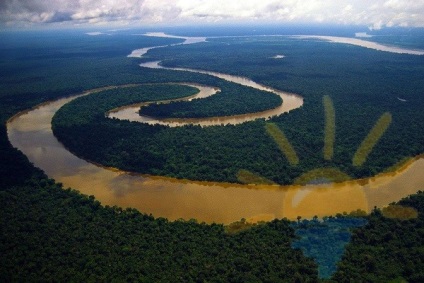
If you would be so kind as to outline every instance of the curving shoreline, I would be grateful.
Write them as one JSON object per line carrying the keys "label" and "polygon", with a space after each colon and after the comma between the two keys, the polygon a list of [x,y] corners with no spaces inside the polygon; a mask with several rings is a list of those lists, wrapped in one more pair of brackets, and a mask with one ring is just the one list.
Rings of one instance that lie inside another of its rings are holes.
{"label": "curving shoreline", "polygon": [[235,125],[261,118],[265,119],[269,119],[274,116],[280,115],[288,112],[294,109],[299,108],[303,105],[303,98],[299,95],[281,91],[257,83],[247,78],[220,73],[186,68],[170,68],[161,66],[159,61],[157,61],[140,64],[141,67],[156,69],[162,69],[191,72],[210,75],[227,81],[269,92],[271,92],[281,97],[283,101],[281,105],[275,108],[259,112],[228,116],[201,118],[192,118],[178,119],[174,118],[166,119],[160,119],[138,114],[139,104],[125,106],[111,111],[107,113],[107,117],[144,123],[165,125],[173,127],[188,125],[188,124],[204,126],[211,126],[231,124]]}
{"label": "curving shoreline", "polygon": [[[164,119],[157,119],[153,117],[145,116],[146,115],[141,116],[138,114],[140,107],[146,106],[152,103],[159,103],[164,104],[177,101],[190,101],[194,99],[206,98],[215,94],[221,91],[219,88],[207,86],[202,85],[193,83],[173,83],[176,84],[190,86],[198,89],[199,92],[191,96],[174,99],[153,102],[149,102],[137,103],[129,105],[118,107],[106,112],[105,116],[108,118],[140,122],[154,125],[157,124],[173,126]],[[176,119],[177,126],[182,123],[181,119]]]}
{"label": "curving shoreline", "polygon": [[[409,49],[401,47],[395,46],[390,46],[370,41],[357,38],[347,37],[332,36],[312,35],[259,35],[257,36],[274,37],[290,37],[300,39],[315,39],[336,43],[352,45],[371,49],[379,51],[401,54],[416,55],[424,55],[424,50],[414,49]],[[207,37],[191,37],[175,36],[167,34],[162,32],[156,33],[147,33],[142,35],[146,36],[150,36],[185,39],[185,41],[181,43],[175,44],[152,47],[137,49],[133,51],[126,57],[141,58],[151,49],[160,48],[170,46],[174,46],[184,44],[192,44],[196,43],[207,42]],[[209,37],[212,38],[239,37],[247,37],[245,36],[225,36],[221,37]],[[275,59],[280,59],[286,57],[283,55],[276,55]]]}
{"label": "curving shoreline", "polygon": [[62,99],[49,103],[44,103],[32,109],[17,114],[7,122],[7,134],[12,145],[22,151],[34,165],[40,168],[50,177],[64,184],[64,187],[72,187],[87,195],[93,195],[104,205],[113,205],[136,208],[142,212],[151,213],[156,217],[165,217],[171,220],[195,218],[207,222],[229,223],[245,218],[252,222],[286,217],[294,220],[298,215],[309,219],[316,215],[320,217],[360,209],[369,212],[375,206],[381,207],[419,190],[424,182],[424,159],[421,155],[395,172],[380,174],[371,178],[340,183],[302,186],[246,185],[199,182],[154,176],[140,175],[109,168],[105,168],[85,161],[69,152],[54,136],[51,130],[51,120],[54,114],[61,106],[82,95],[115,87],[111,87],[94,89],[72,97]]}
{"label": "curving shoreline", "polygon": [[44,103],[28,111],[21,112],[9,120],[7,124],[8,137],[13,146],[22,151],[34,165],[40,168],[50,177],[61,183],[66,187],[71,187],[86,195],[93,195],[104,205],[131,207],[158,217],[165,217],[171,220],[196,218],[200,221],[208,222],[229,223],[245,218],[249,221],[268,221],[273,219],[286,217],[294,220],[297,216],[311,218],[316,215],[320,217],[360,209],[369,212],[375,206],[382,207],[403,197],[418,192],[424,182],[424,175],[419,173],[424,170],[424,160],[422,156],[417,157],[394,172],[380,174],[375,177],[335,184],[327,184],[300,186],[246,185],[183,180],[165,177],[142,175],[99,166],[86,161],[72,154],[56,139],[51,130],[51,120],[55,112],[63,105],[80,96],[105,89],[101,88],[79,94],[73,97],[61,99],[50,103]]}
{"label": "curving shoreline", "polygon": [[300,35],[298,36],[293,36],[294,38],[303,39],[317,39],[327,41],[334,43],[338,43],[358,46],[375,50],[380,51],[400,54],[417,55],[424,55],[424,50],[415,50],[409,49],[393,46],[389,46],[377,43],[356,38],[329,36],[305,35]]}

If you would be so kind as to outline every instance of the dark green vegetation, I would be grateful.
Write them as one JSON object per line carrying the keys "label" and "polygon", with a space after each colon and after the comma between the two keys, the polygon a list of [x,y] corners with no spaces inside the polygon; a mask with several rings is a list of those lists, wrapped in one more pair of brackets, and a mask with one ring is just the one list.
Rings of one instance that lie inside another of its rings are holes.
{"label": "dark green vegetation", "polygon": [[281,152],[286,158],[289,161],[290,165],[295,166],[299,163],[299,159],[297,155],[292,146],[284,134],[275,123],[267,123],[265,126],[266,131],[270,137],[274,140],[275,144],[277,145]]}
{"label": "dark green vegetation", "polygon": [[133,49],[181,42],[182,40],[116,34],[112,36],[88,36],[82,31],[57,31],[29,32],[1,32],[2,46],[0,50],[0,80],[1,86],[0,90],[1,104],[12,102],[14,95],[24,95],[29,99],[41,102],[63,96],[70,95],[85,90],[107,85],[122,84],[140,82],[140,68],[134,63],[133,59],[125,58]]}
{"label": "dark green vegetation", "polygon": [[[131,122],[106,119],[104,113],[110,109],[140,101],[145,101],[171,98],[170,94],[174,94],[174,97],[185,96],[178,92],[172,93],[175,87],[170,85],[152,85],[134,89],[128,88],[105,91],[80,98],[68,104],[58,111],[53,120],[53,129],[56,136],[68,146],[71,150],[88,159],[108,166],[121,168],[126,170],[184,178],[206,180],[235,181],[238,168],[233,165],[232,158],[242,159],[243,154],[250,151],[245,145],[251,145],[257,141],[251,135],[262,137],[266,142],[266,136],[262,135],[261,121],[245,124],[241,126],[213,127],[203,129],[199,126],[193,126],[181,128],[170,128],[162,126],[153,126]],[[250,157],[250,162],[255,162],[256,153]],[[228,84],[221,81],[219,86],[223,88]],[[204,144],[210,145],[211,150],[205,150]],[[219,156],[210,156],[216,153],[220,150]],[[161,92],[167,96],[160,96]],[[231,144],[232,139],[235,143]]]}
{"label": "dark green vegetation", "polygon": [[[39,103],[60,97],[72,95],[83,90],[116,84],[139,83],[143,81],[140,75],[140,68],[130,59],[124,58],[133,49],[179,42],[182,40],[135,36],[113,35],[115,36],[92,37],[85,35],[83,31],[39,31],[37,32],[4,32],[0,34],[2,41],[0,52],[0,153],[1,158],[0,169],[0,186],[7,185],[22,181],[31,176],[34,168],[28,163],[27,158],[12,148],[7,138],[5,125],[6,120],[18,112],[34,106]],[[168,78],[161,78],[165,83]],[[127,44],[121,44],[124,39]]]}
{"label": "dark green vegetation", "polygon": [[[284,132],[298,154],[300,161],[298,168],[303,171],[322,166],[338,168],[354,177],[368,176],[383,170],[404,157],[417,155],[424,152],[424,132],[423,115],[424,99],[422,92],[424,81],[424,56],[400,55],[357,47],[311,40],[301,41],[289,38],[259,38],[212,39],[210,44],[199,47],[191,46],[152,50],[151,56],[155,59],[164,59],[164,66],[174,66],[204,69],[248,77],[262,84],[300,94],[305,98],[304,109],[294,111],[288,115],[283,115],[273,120]],[[388,130],[370,154],[366,163],[359,168],[352,168],[352,158],[363,140],[381,115],[386,112],[391,113],[393,120]],[[324,111],[322,105],[322,95],[329,95],[334,102],[336,124],[334,156],[331,161],[323,161],[322,149],[324,144]],[[268,168],[261,170],[262,158],[258,156],[257,161],[258,166],[246,168],[272,180],[279,182]],[[276,53],[287,56],[282,59],[271,59]],[[226,60],[217,60],[221,55]],[[398,98],[408,100],[403,103]]]}
{"label": "dark green vegetation", "polygon": [[140,109],[140,115],[144,115],[161,118],[191,118],[214,117],[218,117],[235,115],[259,112],[277,107],[281,105],[282,99],[274,94],[267,92],[259,91],[253,88],[241,87],[235,84],[226,84],[228,85],[224,91],[207,98],[201,99],[195,99],[191,101],[184,101],[174,102],[167,104],[152,104]]}
{"label": "dark green vegetation", "polygon": [[[93,72],[85,80],[91,80],[86,89],[114,84],[143,83],[140,69],[118,52],[114,59],[120,64],[111,64],[111,53],[104,57],[89,52],[84,58],[69,55],[70,60],[57,58],[50,48],[35,45],[48,39],[33,42],[32,54],[44,53],[39,59],[21,58],[28,50],[21,50],[16,57],[8,57],[13,50],[2,50],[2,68],[0,102],[1,123],[0,134],[0,203],[1,207],[0,220],[0,282],[21,281],[163,281],[167,282],[184,281],[226,281],[233,282],[266,280],[270,282],[287,281],[316,281],[317,276],[316,265],[299,252],[289,248],[294,234],[287,220],[276,221],[236,235],[227,235],[222,225],[210,225],[179,221],[171,223],[164,219],[156,219],[133,210],[123,210],[119,208],[102,207],[93,197],[86,197],[72,190],[63,190],[60,185],[48,179],[28,162],[25,156],[11,147],[6,134],[5,121],[18,111],[33,106],[42,101],[72,94],[83,89],[84,82],[72,78],[91,68],[87,64],[87,59],[95,67],[109,69],[107,77],[101,72]],[[161,81],[172,80],[172,75],[165,77],[167,72],[151,72]],[[42,72],[44,63],[49,67],[44,70],[47,74],[30,81],[30,77]],[[61,71],[72,60],[78,68]],[[63,81],[55,88],[49,89],[55,81]],[[48,64],[51,60],[61,64]],[[90,46],[90,38],[84,43]],[[10,72],[16,67],[15,73]]]}
{"label": "dark green vegetation", "polygon": [[[39,91],[20,71],[8,77],[6,70],[2,76],[1,119],[0,202],[2,206],[0,220],[1,233],[0,248],[1,257],[0,277],[2,282],[19,281],[95,281],[110,280],[181,281],[210,280],[239,282],[266,279],[270,282],[289,280],[295,278],[316,280],[316,266],[299,252],[290,248],[293,231],[286,221],[276,221],[251,232],[230,236],[226,235],[222,225],[197,224],[193,221],[168,223],[168,221],[141,214],[133,210],[122,210],[118,208],[104,208],[92,197],[85,197],[71,190],[63,190],[60,185],[46,179],[37,169],[33,168],[22,154],[11,148],[6,136],[5,125],[6,119],[19,110],[24,109],[46,99],[70,94],[81,89],[70,81],[57,91],[51,90],[46,82],[63,77],[65,83],[67,77],[77,76],[79,71],[67,70],[67,74],[57,71],[64,66],[50,69],[49,77],[34,79],[40,87]],[[87,88],[106,86],[118,80],[120,84],[140,82],[139,69],[134,68],[133,79],[120,74],[120,69],[105,62],[110,68],[107,81],[102,74],[93,72],[89,78],[94,81]],[[19,79],[19,73],[23,82],[27,82],[26,89],[35,91],[31,94],[19,89],[19,85],[9,81]],[[96,57],[93,64],[100,68],[104,62]],[[175,90],[176,86],[161,86]],[[43,62],[49,59],[44,57]]]}
{"label": "dark green vegetation", "polygon": [[[67,120],[68,127],[55,127],[55,134],[73,151],[87,159],[110,166],[146,173],[201,180],[237,182],[237,174],[242,168],[278,184],[289,184],[304,173],[319,168],[336,168],[354,178],[371,176],[383,171],[407,157],[415,156],[424,152],[424,111],[424,97],[421,91],[424,85],[424,56],[401,55],[375,51],[363,48],[313,40],[307,41],[282,37],[232,38],[211,39],[210,43],[169,47],[152,50],[148,59],[164,60],[164,65],[204,69],[245,76],[272,87],[298,93],[305,97],[304,106],[286,115],[273,118],[272,122],[282,130],[299,158],[299,164],[293,164],[280,152],[279,148],[265,130],[263,121],[255,121],[236,126],[202,128],[193,126],[173,129],[158,126],[134,125],[125,122],[107,121],[97,113],[99,118],[87,120],[85,126],[73,125],[71,121],[78,113],[78,104],[87,103],[75,101],[72,111],[66,117],[62,115],[54,121]],[[205,75],[142,68],[143,80],[162,81],[165,75],[172,81],[187,81],[222,87],[225,83],[229,89],[240,87]],[[353,157],[364,139],[382,114],[387,112],[392,115],[392,122],[387,130],[360,166],[354,166]],[[322,100],[323,95],[329,95],[333,101],[335,112],[335,136],[332,160],[325,160],[323,153],[325,134],[325,115]],[[136,156],[128,156],[128,152],[140,152],[146,156],[139,166],[133,160],[141,160]],[[118,128],[128,128],[118,136],[113,133]],[[271,59],[276,54],[285,54],[284,59]],[[206,102],[206,110],[211,105]],[[161,105],[155,108],[169,107]],[[216,60],[223,57],[227,60]],[[92,100],[93,105],[99,103]],[[93,131],[100,132],[96,136]],[[400,101],[398,97],[407,101]]]}
{"label": "dark green vegetation", "polygon": [[[11,39],[2,34],[0,80],[0,255],[0,281],[123,281],[176,281],[176,279],[199,281],[251,281],[288,282],[317,281],[316,266],[298,252],[289,248],[293,235],[293,229],[287,221],[281,220],[258,226],[231,236],[224,233],[222,225],[197,224],[193,221],[170,222],[139,213],[133,210],[103,207],[91,197],[82,196],[74,190],[64,190],[33,167],[23,154],[12,148],[7,139],[5,121],[17,112],[52,98],[70,95],[81,90],[105,86],[147,82],[188,81],[187,75],[161,70],[141,70],[133,59],[124,58],[131,49],[175,40],[137,37],[125,37],[125,45],[121,36],[91,38],[73,33],[63,33],[58,41],[58,34],[27,34]],[[403,278],[411,282],[423,282],[424,194],[421,192],[400,202],[419,211],[419,218],[405,221],[384,218],[377,209],[369,218],[367,225],[355,231],[334,277],[335,282],[385,282]],[[405,96],[392,92],[412,102],[383,110],[370,118],[367,129],[352,123],[343,132],[352,134],[355,128],[359,137],[342,135],[338,132],[342,117],[348,120],[357,115],[363,117],[382,106],[376,102],[389,105],[390,99],[372,99],[369,106],[366,94],[335,99],[336,121],[336,157],[352,138],[352,144],[358,146],[381,114],[389,110],[393,115],[392,129],[396,123],[411,118],[411,127],[422,131],[422,121],[416,117],[422,98],[418,88],[415,96],[405,77],[400,76],[398,90],[405,88]],[[323,131],[324,125],[322,105],[314,95],[302,93],[307,98],[304,109],[312,112],[296,111],[276,121],[281,125],[289,117],[304,127],[290,130],[288,125],[284,125],[284,131],[300,156],[301,163],[306,164],[304,149],[323,146],[316,129]],[[421,58],[406,56],[382,56],[388,59],[377,64],[377,60],[367,66],[371,69],[383,69],[384,63],[394,76],[386,78],[389,87],[394,85],[396,69],[411,73],[411,83],[417,86],[423,81],[415,79]],[[410,137],[400,142],[396,150],[422,153],[421,145],[410,149],[420,132],[397,126],[397,134]],[[250,123],[257,126],[263,139],[255,145],[255,150],[262,148],[261,141],[265,140],[264,122]],[[219,132],[220,126],[211,130],[210,138],[230,133],[236,126],[225,132]],[[249,144],[236,135],[231,136],[242,147]],[[309,115],[318,119],[310,128],[307,123]],[[366,78],[355,87],[362,88],[362,83],[373,85],[372,80]],[[347,163],[351,161],[354,151],[345,153]],[[351,110],[343,103],[357,105],[356,112]],[[340,60],[342,47],[337,47],[336,57]],[[296,140],[299,130],[306,141]],[[312,83],[321,84],[320,79],[311,77]],[[297,52],[287,47],[282,53]],[[354,66],[361,65],[357,61],[347,60]],[[387,132],[376,148],[387,139]],[[269,60],[276,65],[286,62]],[[354,89],[347,88],[345,93],[350,94]],[[241,125],[239,131],[251,128]],[[263,160],[258,153],[254,160]],[[328,79],[321,83],[330,86]],[[252,162],[252,167],[259,168],[258,164]],[[316,53],[307,53],[315,58]]]}
{"label": "dark green vegetation", "polygon": [[[126,105],[151,101],[163,101],[193,96],[199,91],[195,88],[190,86],[174,84],[142,84],[140,85],[126,85],[99,92],[80,98],[80,102],[75,104],[71,103],[64,106],[56,117],[60,121],[53,124],[58,127],[64,127],[75,124],[80,125],[85,125],[89,119],[99,121],[107,111],[116,108]],[[71,116],[72,120],[62,120],[60,119],[61,115],[67,116]],[[74,107],[78,107],[78,115],[73,115]],[[66,124],[60,123],[61,121],[69,123]]]}
{"label": "dark green vegetation", "polygon": [[230,235],[225,233],[223,225],[213,224],[198,224],[195,220],[169,222],[164,219],[156,219],[132,209],[123,210],[116,207],[103,207],[92,196],[86,197],[70,189],[65,190],[50,180],[42,179],[29,181],[24,186],[3,188],[0,192],[0,202],[2,209],[1,224],[2,230],[0,245],[0,281],[4,282],[41,281],[45,282],[72,281],[84,282],[89,281],[114,281],[119,282],[130,281],[153,282],[259,282],[310,282],[317,281],[317,268],[314,262],[303,255],[300,250],[293,250],[290,245],[295,234],[288,221],[278,220],[252,228],[246,231]]}
{"label": "dark green vegetation", "polygon": [[424,192],[422,191],[416,194],[401,200],[399,204],[407,207],[411,207],[418,211],[418,218],[407,220],[390,219],[383,216],[380,210],[374,210],[368,218],[367,216],[368,224],[358,229],[353,233],[351,241],[348,245],[336,272],[333,276],[334,282],[389,282],[397,277],[398,281],[392,282],[424,282]]}

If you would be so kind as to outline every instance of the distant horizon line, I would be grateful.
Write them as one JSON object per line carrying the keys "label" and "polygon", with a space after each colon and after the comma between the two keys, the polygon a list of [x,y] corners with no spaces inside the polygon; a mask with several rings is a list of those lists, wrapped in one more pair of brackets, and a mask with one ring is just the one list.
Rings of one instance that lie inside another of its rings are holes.
{"label": "distant horizon line", "polygon": [[183,29],[194,29],[198,30],[227,28],[229,27],[241,29],[246,28],[271,29],[304,28],[313,28],[318,30],[323,29],[335,29],[335,31],[346,31],[354,29],[360,29],[356,32],[371,32],[378,33],[390,30],[397,30],[401,31],[410,30],[420,30],[424,31],[424,27],[403,27],[399,26],[387,27],[383,27],[380,29],[372,29],[368,26],[363,24],[359,25],[342,25],[334,23],[313,23],[315,24],[307,23],[236,23],[202,23],[202,27],[197,23],[185,23],[183,24],[156,24],[134,25],[90,25],[53,25],[45,24],[25,26],[14,26],[0,25],[0,32],[17,31],[70,30],[89,30],[94,32],[97,31],[108,31],[112,32],[137,29],[144,30],[151,30],[170,29],[174,30]]}

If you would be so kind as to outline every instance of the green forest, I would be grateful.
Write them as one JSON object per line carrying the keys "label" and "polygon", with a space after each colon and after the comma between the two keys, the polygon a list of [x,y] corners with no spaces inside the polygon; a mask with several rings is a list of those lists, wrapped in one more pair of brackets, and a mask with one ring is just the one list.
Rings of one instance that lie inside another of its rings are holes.
{"label": "green forest", "polygon": [[[141,213],[133,209],[103,206],[92,196],[84,196],[71,189],[66,189],[52,180],[40,176],[27,180],[24,185],[2,186],[0,197],[2,208],[1,225],[2,229],[0,278],[3,282],[18,281],[156,281],[172,282],[177,279],[183,282],[213,281],[218,282],[317,282],[321,279],[325,282],[356,282],[402,282],[419,282],[423,281],[424,191],[400,201],[401,205],[411,207],[418,211],[418,218],[402,220],[385,217],[380,209],[375,209],[372,214],[363,218],[342,215],[326,218],[323,222],[315,220],[293,223],[283,219],[259,224],[234,232],[229,231],[221,224],[198,223],[194,220],[170,222],[164,219]],[[334,276],[328,278],[337,266]],[[352,231],[348,228],[362,226]],[[320,275],[316,263],[320,264]],[[342,254],[341,261],[336,263]]]}
{"label": "green forest", "polygon": [[[0,48],[0,212],[0,278],[1,282],[44,281],[246,282],[424,282],[424,191],[406,197],[397,204],[416,212],[415,217],[393,217],[378,207],[368,216],[361,213],[294,222],[283,219],[252,225],[240,220],[241,229],[232,230],[230,225],[198,223],[195,219],[171,221],[131,209],[103,206],[92,196],[85,196],[50,179],[30,163],[25,155],[13,148],[7,137],[6,121],[15,114],[43,102],[99,87],[132,84],[151,84],[102,92],[76,100],[62,109],[55,118],[55,133],[72,151],[85,158],[104,164],[135,171],[201,180],[226,180],[237,182],[238,170],[247,170],[279,184],[290,183],[301,174],[318,167],[335,167],[353,177],[375,175],[406,157],[424,153],[423,98],[422,93],[424,58],[389,54],[354,47],[338,46],[314,41],[300,42],[291,39],[241,38],[212,39],[210,44],[181,46],[152,50],[150,59],[164,60],[165,65],[206,69],[246,76],[266,85],[301,94],[305,99],[304,107],[271,120],[285,135],[299,157],[299,165],[291,166],[266,130],[266,121],[259,120],[236,126],[202,128],[197,126],[172,128],[105,119],[106,110],[141,100],[186,96],[193,93],[193,88],[167,83],[194,82],[221,88],[222,93],[234,88],[245,89],[205,75],[164,70],[141,69],[137,63],[143,60],[124,57],[136,48],[175,43],[182,40],[116,34],[110,37],[90,37],[78,31],[56,32],[39,31],[34,33],[1,34],[4,41]],[[381,116],[385,112],[392,113],[392,122],[361,168],[353,166],[352,159],[358,147]],[[325,114],[321,99],[328,94],[334,102],[336,130],[334,158],[324,161],[323,153]],[[277,51],[286,55],[282,62],[270,58]],[[229,168],[226,158],[242,162]],[[125,157],[120,150],[131,151],[132,158]],[[134,129],[143,131],[143,138],[135,134]],[[126,142],[116,144],[117,135]],[[217,60],[219,54],[228,60]]]}
{"label": "green forest", "polygon": [[[424,81],[423,56],[395,55],[354,47],[345,47],[328,43],[271,37],[257,39],[211,39],[211,43],[199,45],[176,46],[151,50],[150,59],[163,59],[166,66],[178,66],[227,72],[233,75],[242,75],[272,87],[300,94],[305,98],[304,106],[287,114],[270,119],[285,135],[300,160],[295,166],[280,152],[278,146],[268,134],[263,119],[234,126],[218,127],[206,127],[190,126],[177,128],[132,124],[125,121],[110,121],[102,114],[113,107],[104,107],[97,109],[100,100],[107,101],[110,92],[78,99],[58,112],[53,122],[55,135],[70,149],[78,155],[104,165],[144,173],[197,180],[238,182],[237,175],[240,170],[247,170],[278,184],[290,184],[307,172],[319,168],[336,168],[352,178],[369,177],[385,171],[401,161],[424,152],[424,131],[422,107],[424,103],[420,90]],[[248,102],[252,96],[278,98],[270,93],[255,90],[202,74],[142,68],[143,79],[158,82],[157,73],[172,74],[170,82],[189,81],[222,88],[221,93],[195,102],[177,102],[164,105],[152,105],[141,108],[141,113],[162,118],[183,117],[204,117],[229,114],[228,106],[239,105],[233,114],[247,113],[274,106],[266,103],[254,105],[239,103],[241,94]],[[325,122],[325,111],[322,99],[323,95],[328,96],[334,103],[334,132],[332,158],[324,158]],[[358,151],[365,139],[384,113],[393,117],[372,148],[368,148],[360,164],[356,162]],[[81,128],[82,122],[72,121],[83,114],[78,112],[89,104],[94,110]],[[284,60],[271,59],[277,42],[287,56]],[[125,95],[118,95],[122,106],[129,102]],[[219,55],[225,55],[226,60],[208,60]],[[123,138],[125,142],[117,141]]]}
{"label": "green forest", "polygon": [[194,99],[190,101],[180,101],[163,104],[150,104],[140,109],[139,114],[160,118],[193,118],[216,117],[228,116],[260,112],[275,108],[282,104],[282,99],[276,95],[268,92],[261,91],[248,87],[243,87],[240,85],[221,82],[217,83],[226,87],[221,92],[207,98],[199,99]]}

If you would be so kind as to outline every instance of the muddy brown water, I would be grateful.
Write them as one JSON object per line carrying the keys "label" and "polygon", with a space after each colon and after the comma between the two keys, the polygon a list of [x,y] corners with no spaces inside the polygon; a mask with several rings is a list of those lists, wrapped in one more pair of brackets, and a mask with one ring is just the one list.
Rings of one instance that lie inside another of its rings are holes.
{"label": "muddy brown water", "polygon": [[[136,174],[99,166],[86,161],[70,153],[54,136],[51,129],[51,120],[54,114],[59,108],[80,95],[43,104],[30,110],[18,114],[8,121],[7,126],[8,137],[13,146],[22,151],[34,165],[40,168],[50,177],[68,187],[74,188],[87,195],[93,195],[104,205],[136,208],[142,212],[152,214],[156,217],[165,217],[171,220],[192,218],[209,223],[229,223],[245,218],[250,221],[264,221],[286,217],[294,220],[298,215],[309,219],[316,215],[320,217],[360,209],[369,212],[374,206],[381,207],[423,189],[424,179],[424,157],[416,157],[395,172],[379,175],[372,178],[357,180],[336,184],[327,184],[299,186],[244,185],[222,183],[202,182]],[[283,98],[283,103],[280,107],[259,113],[197,120],[152,121],[145,117],[140,117],[137,113],[140,106],[122,108],[108,113],[109,117],[152,123],[163,123],[173,126],[179,126],[189,123],[200,124],[204,126],[229,123],[236,124],[258,118],[268,118],[286,113],[303,105],[303,97],[272,89],[245,78],[218,73],[192,69],[174,68],[178,70],[208,74],[237,83],[276,93]],[[128,57],[141,57],[156,46],[133,51]],[[163,68],[158,62],[149,62],[141,65],[142,67]],[[206,87],[203,91],[205,95],[212,95],[218,90]],[[189,37],[185,43],[204,42],[203,38],[191,42]]]}
{"label": "muddy brown water", "polygon": [[104,205],[115,205],[123,207],[132,207],[146,213],[151,213],[157,217],[165,217],[171,220],[193,218],[210,223],[230,223],[245,218],[252,221],[267,220],[285,217],[293,220],[298,216],[307,217],[332,215],[346,211],[347,212],[358,209],[369,211],[375,206],[381,207],[398,200],[421,189],[424,182],[424,158],[416,158],[397,171],[389,174],[383,174],[372,178],[347,182],[339,184],[328,184],[301,186],[293,186],[245,185],[192,181],[127,173],[111,168],[106,168],[92,164],[70,153],[54,136],[51,130],[51,120],[55,112],[62,106],[76,97],[72,97],[45,104],[17,115],[7,123],[8,137],[13,146],[22,151],[34,165],[42,169],[50,177],[64,184],[64,187],[71,187],[87,195],[93,195]]}

